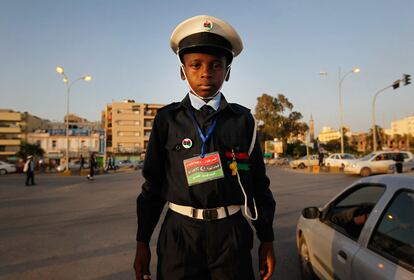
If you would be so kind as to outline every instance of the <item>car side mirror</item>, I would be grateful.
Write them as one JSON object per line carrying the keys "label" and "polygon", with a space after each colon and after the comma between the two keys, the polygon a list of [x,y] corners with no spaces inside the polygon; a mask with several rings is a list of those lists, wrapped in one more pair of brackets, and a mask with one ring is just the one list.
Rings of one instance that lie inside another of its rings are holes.
{"label": "car side mirror", "polygon": [[307,219],[315,219],[320,217],[321,213],[321,211],[316,207],[307,207],[302,210],[302,216]]}

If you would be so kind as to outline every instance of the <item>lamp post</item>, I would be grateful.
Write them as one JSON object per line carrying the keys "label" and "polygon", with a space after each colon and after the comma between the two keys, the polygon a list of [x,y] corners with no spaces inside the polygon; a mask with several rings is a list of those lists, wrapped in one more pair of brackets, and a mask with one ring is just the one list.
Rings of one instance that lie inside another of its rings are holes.
{"label": "lamp post", "polygon": [[[356,73],[360,72],[360,68],[355,67],[350,71],[341,77],[341,67],[339,67],[338,74],[338,91],[339,101],[340,121],[340,127],[341,147],[341,154],[344,154],[344,150],[343,123],[343,115],[342,96],[342,84],[344,80],[348,75],[352,73]],[[318,75],[324,75],[324,76],[328,75],[328,72],[324,71],[320,71]]]}
{"label": "lamp post", "polygon": [[341,67],[339,67],[338,76],[338,93],[339,97],[340,117],[340,126],[341,146],[341,154],[344,154],[344,142],[343,123],[343,114],[342,95],[342,84],[344,80],[348,75],[352,73],[356,73],[360,72],[360,69],[358,68],[354,68],[350,71],[341,77]]}
{"label": "lamp post", "polygon": [[71,87],[77,82],[81,80],[88,81],[92,80],[92,77],[89,75],[85,75],[81,77],[74,80],[74,81],[70,82],[69,77],[65,74],[64,69],[63,67],[59,66],[57,66],[55,70],[59,74],[63,76],[63,81],[66,85],[67,93],[67,102],[66,123],[66,172],[70,171],[69,170],[69,98]]}

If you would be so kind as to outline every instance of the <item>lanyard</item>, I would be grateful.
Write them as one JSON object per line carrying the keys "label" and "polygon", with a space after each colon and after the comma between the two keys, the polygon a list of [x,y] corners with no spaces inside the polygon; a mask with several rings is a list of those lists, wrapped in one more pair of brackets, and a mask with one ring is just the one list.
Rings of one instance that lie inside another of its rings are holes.
{"label": "lanyard", "polygon": [[196,121],[194,112],[191,110],[190,109],[191,115],[191,116],[195,125],[196,126],[200,137],[202,141],[201,154],[201,158],[204,158],[205,154],[205,146],[207,141],[208,141],[212,134],[215,128],[217,123],[217,119],[214,119],[210,127],[208,128],[207,133],[208,134],[204,135],[201,129],[197,123]]}

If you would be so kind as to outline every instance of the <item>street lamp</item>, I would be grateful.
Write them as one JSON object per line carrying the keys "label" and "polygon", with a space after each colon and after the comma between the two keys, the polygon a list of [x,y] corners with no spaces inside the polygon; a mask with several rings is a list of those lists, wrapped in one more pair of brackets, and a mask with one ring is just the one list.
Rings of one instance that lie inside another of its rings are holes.
{"label": "street lamp", "polygon": [[342,96],[342,83],[347,76],[352,73],[359,73],[360,71],[360,69],[358,68],[354,68],[343,76],[341,78],[341,69],[339,66],[338,77],[338,92],[339,96],[340,116],[340,122],[341,128],[340,126],[341,142],[341,154],[344,154],[344,149],[343,122],[343,115]]}
{"label": "street lamp", "polygon": [[70,171],[69,170],[69,98],[71,87],[77,82],[81,80],[87,81],[91,81],[92,77],[89,75],[85,75],[81,77],[74,80],[74,81],[70,82],[69,77],[65,74],[64,69],[63,67],[59,66],[57,66],[55,70],[59,74],[63,76],[63,81],[66,85],[67,91],[67,103],[66,124],[66,172]]}
{"label": "street lamp", "polygon": [[[342,83],[347,76],[352,73],[359,73],[361,69],[356,67],[341,77],[341,67],[339,67],[338,76],[338,89],[339,101],[340,121],[340,126],[341,146],[341,154],[344,154],[344,150],[343,125],[343,115],[342,96]],[[323,71],[319,71],[319,75],[323,76],[327,76],[329,72]]]}

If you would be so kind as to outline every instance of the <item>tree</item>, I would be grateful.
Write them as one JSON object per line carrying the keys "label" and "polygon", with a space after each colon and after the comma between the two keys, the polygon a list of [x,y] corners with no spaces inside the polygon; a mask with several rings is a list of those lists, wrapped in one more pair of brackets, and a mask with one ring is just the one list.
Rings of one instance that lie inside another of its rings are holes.
{"label": "tree", "polygon": [[289,139],[303,135],[308,131],[308,126],[305,122],[301,122],[302,114],[296,111],[293,111],[293,104],[282,94],[278,94],[276,98],[267,94],[261,94],[263,95],[257,98],[257,104],[255,110],[255,116],[261,125],[259,127],[259,131],[265,140],[277,138],[283,142],[284,150],[287,146],[287,142]]}
{"label": "tree", "polygon": [[43,157],[43,156],[45,152],[40,146],[36,144],[32,144],[24,142],[20,145],[20,150],[17,154],[20,158],[25,159],[30,155],[34,156]]}

